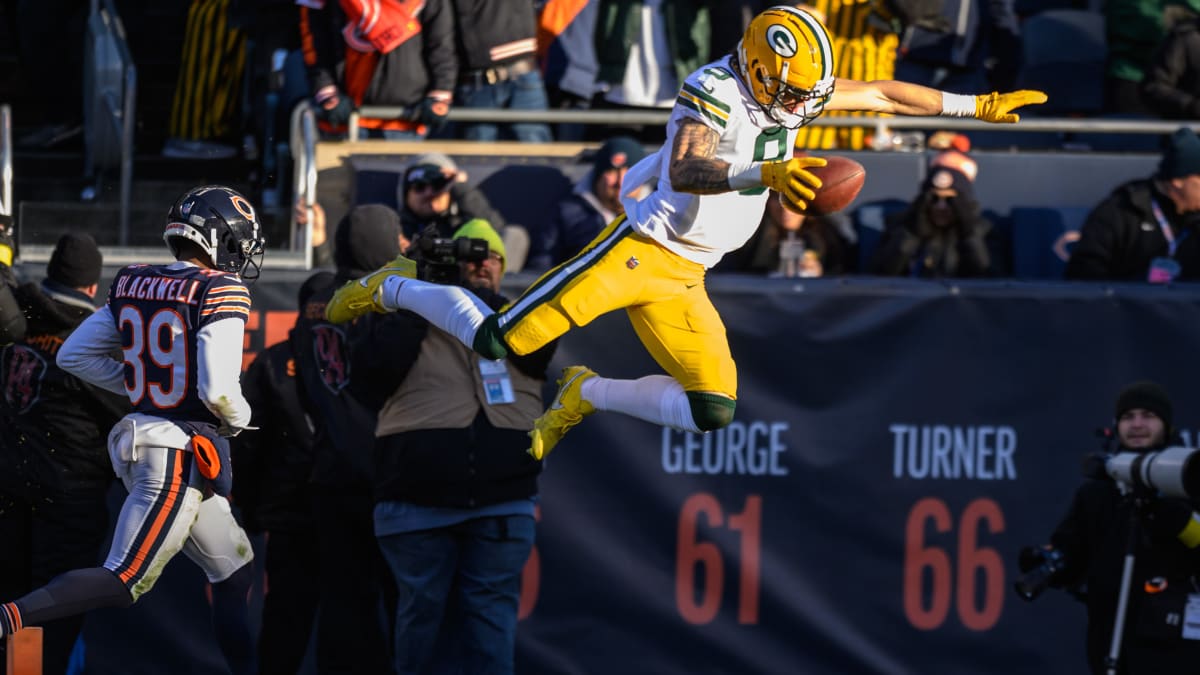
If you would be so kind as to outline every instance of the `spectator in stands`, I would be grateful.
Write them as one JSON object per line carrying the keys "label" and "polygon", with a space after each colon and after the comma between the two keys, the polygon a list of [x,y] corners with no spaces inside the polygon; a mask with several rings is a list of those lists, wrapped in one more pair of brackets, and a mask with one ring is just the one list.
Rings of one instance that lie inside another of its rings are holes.
{"label": "spectator in stands", "polygon": [[170,157],[204,159],[217,159],[234,157],[239,153],[241,125],[242,81],[246,58],[246,33],[229,21],[233,0],[192,0],[188,10],[180,66],[168,123],[168,137],[163,148],[163,155]]}
{"label": "spectator in stands", "polygon": [[968,0],[941,3],[941,15],[906,26],[895,70],[895,78],[937,88],[966,91],[1006,90],[1014,85],[1021,61],[1021,45],[1017,17],[1014,10],[1014,0]]}
{"label": "spectator in stands", "polygon": [[[418,6],[414,3],[344,3],[321,0],[298,0],[304,57],[322,130],[327,133],[343,133],[351,113],[362,105],[403,106],[409,113],[398,119],[360,118],[360,137],[417,140],[436,133],[446,124],[459,67],[454,45],[455,35],[452,0],[426,0]],[[375,13],[363,13],[368,5],[379,10]]]}
{"label": "spectator in stands", "polygon": [[[93,302],[102,270],[102,255],[90,235],[68,234],[59,239],[41,282],[19,286],[16,296],[29,321],[27,335],[0,352],[0,489],[0,598],[19,598],[67,571],[96,566],[108,529],[107,493],[115,478],[105,442],[109,431],[131,408],[127,398],[86,383],[62,370],[54,360],[61,343],[94,309]],[[64,673],[84,616],[76,615],[45,624],[42,656],[45,673]]]}
{"label": "spectator in stands", "polygon": [[1160,117],[1178,120],[1200,120],[1200,16],[1193,14],[1175,25],[1159,49],[1142,82],[1141,91],[1143,102]]}
{"label": "spectator in stands", "polygon": [[[881,80],[892,79],[895,71],[899,24],[892,21],[892,14],[884,3],[855,0],[809,0],[798,5],[821,19],[832,38],[834,53],[838,55],[834,76],[868,80]],[[799,129],[795,143],[795,147],[814,149],[863,149],[873,132],[873,126],[854,127],[810,126]],[[874,113],[832,111],[825,114],[829,117],[876,117]]]}
{"label": "spectator in stands", "polygon": [[0,346],[5,346],[24,337],[26,329],[26,318],[14,294],[18,283],[12,268],[14,253],[13,227],[14,221],[11,216],[0,214]]}
{"label": "spectator in stands", "polygon": [[[396,673],[513,673],[521,574],[535,539],[534,509],[541,464],[527,453],[529,429],[541,411],[545,373],[557,343],[552,342],[532,354],[485,362],[454,337],[407,312],[365,318],[364,336],[355,342],[352,353],[353,391],[379,413],[375,432],[375,533],[399,588],[394,637]],[[491,256],[482,262],[463,262],[452,272],[477,300],[497,310],[509,301],[499,294],[505,244],[491,227],[479,219],[467,222],[453,236],[485,239]]]}
{"label": "spectator in stands", "polygon": [[372,457],[374,414],[351,394],[350,343],[357,326],[334,326],[324,320],[324,307],[337,285],[400,254],[400,219],[393,209],[381,204],[356,205],[342,220],[335,234],[336,284],[313,293],[303,307],[289,338],[295,363],[300,403],[315,427],[310,484],[320,582],[314,591],[320,596],[315,649],[317,672],[389,673],[389,624],[392,583],[375,540],[372,522]]}
{"label": "spectator in stands", "polygon": [[[458,104],[467,108],[495,108],[521,110],[545,110],[548,106],[546,91],[536,55],[537,45],[537,20],[532,3],[525,0],[452,0],[456,12],[460,70],[456,98]],[[498,140],[502,131],[524,142],[548,142],[553,139],[549,126],[542,123],[519,123],[508,125],[489,123],[464,124],[463,135],[467,140],[490,141]]]}
{"label": "spectator in stands", "polygon": [[[320,596],[312,590],[320,587],[318,553],[309,483],[313,468],[313,428],[301,404],[297,387],[294,351],[290,340],[283,340],[260,352],[242,377],[243,390],[259,428],[239,435],[232,442],[232,459],[234,467],[234,497],[249,533],[266,535],[265,592],[258,646],[258,672],[264,675],[289,675],[298,672],[307,651]],[[299,307],[302,311],[314,293],[333,288],[334,274],[324,270],[309,277],[299,288]]]}
{"label": "spectator in stands", "polygon": [[815,277],[846,274],[854,271],[855,246],[857,239],[850,218],[842,212],[823,216],[799,214],[784,207],[776,193],[767,202],[762,222],[755,233],[741,248],[725,256],[713,270],[717,272],[736,272],[766,275],[772,277]]}
{"label": "spectator in stands", "polygon": [[870,273],[882,275],[927,278],[954,278],[988,276],[993,270],[986,238],[993,225],[981,214],[981,206],[975,195],[972,178],[967,175],[974,163],[957,156],[939,157],[931,164],[929,176],[922,182],[919,193],[907,209],[889,217],[883,236],[870,264]]}
{"label": "spectator in stands", "polygon": [[[538,55],[544,75],[550,109],[581,110],[590,108],[592,98],[595,92],[598,67],[594,39],[600,3],[586,0],[546,0],[538,16]],[[559,141],[581,141],[584,137],[584,125],[571,123],[556,125],[555,138]]]}
{"label": "spectator in stands", "polygon": [[[597,78],[600,93],[594,103],[595,107],[630,110],[669,109],[674,105],[681,85],[689,74],[711,61],[709,11],[706,3],[689,0],[607,0],[600,3],[599,29],[596,38],[599,72]],[[660,126],[611,125],[606,135],[618,128],[646,143],[661,143],[665,137]]]}
{"label": "spectator in stands", "polygon": [[525,228],[515,224],[508,224],[479,189],[469,184],[467,172],[460,170],[452,159],[441,153],[426,153],[413,158],[399,182],[397,198],[404,237],[410,242],[427,229],[435,237],[448,238],[464,223],[476,217],[485,220],[501,233],[509,249],[509,271],[516,272],[524,266],[529,248],[529,235]]}
{"label": "spectator in stands", "polygon": [[645,156],[645,150],[639,142],[628,136],[616,136],[606,141],[596,152],[591,170],[576,184],[572,193],[558,204],[556,217],[545,229],[533,234],[527,267],[540,271],[563,262],[578,253],[615,218],[625,212],[620,199],[621,184],[627,170]]}
{"label": "spectator in stands", "polygon": [[1106,112],[1125,115],[1148,116],[1154,114],[1143,102],[1139,89],[1159,45],[1166,36],[1167,30],[1163,18],[1166,0],[1106,0],[1103,5],[1104,9],[1108,60],[1105,79],[1104,104]]}
{"label": "spectator in stands", "polygon": [[1174,280],[1193,280],[1200,277],[1200,138],[1190,128],[1183,127],[1169,137],[1157,171],[1152,177],[1131,181],[1117,187],[1086,218],[1064,273],[1068,279],[1091,280],[1145,280],[1162,283]]}

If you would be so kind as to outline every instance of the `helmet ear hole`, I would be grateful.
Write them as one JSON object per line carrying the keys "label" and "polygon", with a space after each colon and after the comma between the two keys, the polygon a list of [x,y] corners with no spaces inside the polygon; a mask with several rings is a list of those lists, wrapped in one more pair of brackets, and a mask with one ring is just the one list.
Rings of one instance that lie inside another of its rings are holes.
{"label": "helmet ear hole", "polygon": [[174,254],[181,247],[180,239],[193,243],[202,250],[214,269],[241,275],[253,257],[262,257],[261,227],[254,208],[244,196],[230,188],[217,185],[197,187],[179,198],[168,214],[164,238]]}

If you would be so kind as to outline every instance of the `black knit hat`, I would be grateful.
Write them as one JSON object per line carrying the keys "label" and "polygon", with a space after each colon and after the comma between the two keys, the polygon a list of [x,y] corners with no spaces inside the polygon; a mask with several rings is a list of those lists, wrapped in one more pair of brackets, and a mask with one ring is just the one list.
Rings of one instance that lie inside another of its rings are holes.
{"label": "black knit hat", "polygon": [[326,269],[315,273],[303,282],[300,287],[298,293],[298,305],[302,313],[304,307],[312,296],[317,293],[328,289],[334,286],[336,282],[336,278],[334,274]]}
{"label": "black knit hat", "polygon": [[1188,127],[1182,127],[1167,138],[1166,146],[1159,165],[1158,178],[1165,179],[1179,178],[1194,175],[1200,175],[1200,137]]}
{"label": "black knit hat", "polygon": [[402,232],[400,218],[396,211],[383,204],[367,204],[354,207],[341,221],[336,232],[334,256],[339,275],[354,277],[361,276],[382,266],[400,254],[399,236]]}
{"label": "black knit hat", "polygon": [[1162,420],[1167,428],[1171,427],[1173,412],[1172,402],[1166,391],[1156,383],[1148,381],[1140,381],[1129,385],[1120,393],[1117,399],[1115,409],[1115,418],[1119,420],[1124,413],[1134,409],[1143,409],[1154,413]]}
{"label": "black knit hat", "polygon": [[71,288],[83,288],[99,282],[102,271],[102,254],[93,238],[88,234],[69,233],[62,236],[57,243],[46,269],[48,278]]}
{"label": "black knit hat", "polygon": [[597,174],[610,169],[618,169],[631,167],[645,157],[646,152],[643,146],[633,138],[626,136],[615,136],[607,140],[596,152],[593,158],[593,169]]}

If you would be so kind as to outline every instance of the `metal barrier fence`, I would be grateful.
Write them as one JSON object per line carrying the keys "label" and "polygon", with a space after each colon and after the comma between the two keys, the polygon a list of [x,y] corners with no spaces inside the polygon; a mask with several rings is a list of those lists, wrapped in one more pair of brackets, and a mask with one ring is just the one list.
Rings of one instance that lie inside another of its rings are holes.
{"label": "metal barrier fence", "polygon": [[130,236],[133,146],[137,81],[136,67],[128,47],[122,22],[110,0],[92,0],[86,39],[84,96],[85,106],[85,166],[89,176],[101,181],[105,170],[119,169],[120,191],[119,242],[122,247],[128,245]]}
{"label": "metal barrier fence", "polygon": [[0,105],[0,215],[12,216],[14,212],[14,207],[12,190],[13,174],[12,139],[12,112],[10,104]]}

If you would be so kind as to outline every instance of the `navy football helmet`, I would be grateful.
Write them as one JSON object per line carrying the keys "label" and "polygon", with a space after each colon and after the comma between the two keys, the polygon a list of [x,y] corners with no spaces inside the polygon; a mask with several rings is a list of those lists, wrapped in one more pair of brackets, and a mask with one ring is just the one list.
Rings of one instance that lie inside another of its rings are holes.
{"label": "navy football helmet", "polygon": [[194,188],[178,199],[167,214],[164,240],[173,254],[178,257],[178,237],[192,241],[206,251],[214,268],[236,274],[247,280],[259,277],[265,241],[255,209],[243,195],[228,187],[212,185]]}

